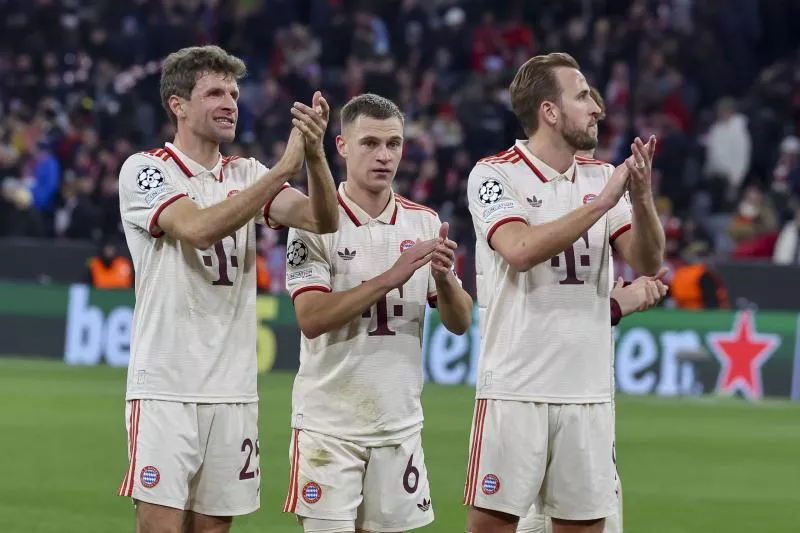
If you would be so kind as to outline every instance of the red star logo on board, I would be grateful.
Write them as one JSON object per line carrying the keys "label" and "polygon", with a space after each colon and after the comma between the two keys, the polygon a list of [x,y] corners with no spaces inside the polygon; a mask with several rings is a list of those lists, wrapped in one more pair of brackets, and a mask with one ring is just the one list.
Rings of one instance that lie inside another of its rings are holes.
{"label": "red star logo on board", "polygon": [[735,317],[732,331],[723,333],[716,332],[707,334],[707,342],[720,363],[721,368],[717,386],[717,390],[722,393],[732,394],[739,390],[746,397],[752,399],[759,399],[763,397],[761,367],[769,359],[781,343],[780,335],[757,333],[752,312],[739,312]]}

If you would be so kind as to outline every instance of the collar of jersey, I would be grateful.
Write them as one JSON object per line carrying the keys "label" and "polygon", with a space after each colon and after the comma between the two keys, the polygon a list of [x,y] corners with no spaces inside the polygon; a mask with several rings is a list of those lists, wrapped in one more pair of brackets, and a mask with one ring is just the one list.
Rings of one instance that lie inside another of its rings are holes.
{"label": "collar of jersey", "polygon": [[190,158],[176,147],[173,143],[167,142],[164,149],[170,154],[172,158],[184,174],[185,174],[189,179],[209,170],[218,181],[223,181],[223,175],[222,170],[224,157],[220,154],[216,165],[211,169],[207,169],[202,165]]}
{"label": "collar of jersey", "polygon": [[[348,216],[356,227],[367,225],[372,218],[349,197],[346,193],[345,186],[345,182],[341,182],[338,188],[338,201]],[[397,217],[397,207],[394,193],[391,193],[389,201],[382,213],[374,219],[382,223],[394,225]]]}
{"label": "collar of jersey", "polygon": [[542,182],[552,181],[562,176],[567,176],[574,183],[576,174],[576,163],[574,159],[572,163],[565,173],[560,173],[532,154],[528,148],[526,140],[517,140],[514,147],[514,150]]}

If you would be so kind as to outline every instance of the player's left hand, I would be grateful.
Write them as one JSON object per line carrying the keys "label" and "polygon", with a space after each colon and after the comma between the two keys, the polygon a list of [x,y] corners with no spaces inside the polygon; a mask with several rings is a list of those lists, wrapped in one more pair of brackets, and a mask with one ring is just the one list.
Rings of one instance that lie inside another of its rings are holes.
{"label": "player's left hand", "polygon": [[631,145],[632,156],[626,159],[625,163],[630,173],[629,185],[632,192],[651,192],[652,170],[652,164],[656,146],[656,137],[651,135],[646,146],[638,136]]}
{"label": "player's left hand", "polygon": [[621,276],[611,291],[611,297],[615,299],[619,305],[623,316],[636,312],[648,310],[657,304],[666,296],[668,289],[662,280],[669,270],[663,266],[655,276],[641,276],[625,287]]}
{"label": "player's left hand", "polygon": [[431,262],[432,275],[436,281],[445,281],[452,272],[455,259],[455,252],[458,244],[448,238],[449,223],[445,222],[440,228],[439,235],[439,242],[433,254]]}
{"label": "player's left hand", "polygon": [[316,91],[313,96],[312,101],[312,106],[310,107],[300,102],[295,102],[291,110],[293,117],[292,122],[293,126],[300,130],[303,135],[305,143],[306,157],[315,156],[323,153],[323,141],[329,118],[330,108],[327,102],[320,91]]}

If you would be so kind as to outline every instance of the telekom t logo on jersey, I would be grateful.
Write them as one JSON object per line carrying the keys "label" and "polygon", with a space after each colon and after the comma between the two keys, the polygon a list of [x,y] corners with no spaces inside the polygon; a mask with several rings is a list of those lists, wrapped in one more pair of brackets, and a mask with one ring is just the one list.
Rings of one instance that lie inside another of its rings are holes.
{"label": "telekom t logo on jersey", "polygon": [[[372,331],[367,332],[369,336],[391,336],[396,335],[396,332],[390,329],[388,324],[389,320],[387,294],[382,297],[375,305],[377,320],[376,328]],[[403,304],[395,304],[391,307],[393,312],[392,317],[403,317]],[[362,313],[362,318],[372,318],[372,307]],[[397,288],[401,300],[403,297],[403,287],[402,285]]]}
{"label": "telekom t logo on jersey", "polygon": [[[234,233],[218,241],[213,246],[213,250],[217,260],[217,278],[211,285],[232,286],[233,282],[228,272],[228,263],[233,268],[238,268],[238,258],[236,254],[237,245],[236,234]],[[214,264],[213,255],[202,255],[204,265],[209,268],[214,268]],[[225,243],[233,243],[231,247],[226,248]]]}

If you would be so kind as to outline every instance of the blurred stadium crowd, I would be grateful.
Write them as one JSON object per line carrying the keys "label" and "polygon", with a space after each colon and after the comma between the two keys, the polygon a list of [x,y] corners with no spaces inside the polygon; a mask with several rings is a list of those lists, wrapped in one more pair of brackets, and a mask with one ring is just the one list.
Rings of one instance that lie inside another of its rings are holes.
{"label": "blurred stadium crowd", "polygon": [[[396,0],[360,2],[341,0],[0,0],[0,235],[115,242],[122,240],[117,193],[117,171],[129,153],[162,145],[174,133],[160,104],[158,87],[160,60],[173,50],[192,44],[217,43],[245,60],[250,74],[241,84],[240,117],[236,144],[225,147],[228,154],[254,156],[269,165],[281,154],[290,126],[289,108],[294,100],[308,101],[318,87],[335,107],[360,92],[375,92],[395,100],[407,116],[405,154],[396,181],[396,191],[436,208],[465,250],[475,244],[465,196],[466,176],[477,159],[503,150],[522,134],[510,109],[507,87],[517,67],[532,55],[558,49],[572,54],[606,101],[607,112],[596,157],[617,164],[627,156],[632,137],[656,134],[659,139],[655,176],[658,206],[667,232],[669,258],[686,262],[720,258],[761,258],[799,264],[800,179],[800,3],[790,0],[573,0],[492,2],[480,0]],[[327,150],[336,179],[344,174],[333,144],[339,126],[334,116],[329,127]],[[273,249],[275,266],[281,262],[280,234],[263,235],[264,252]]]}

